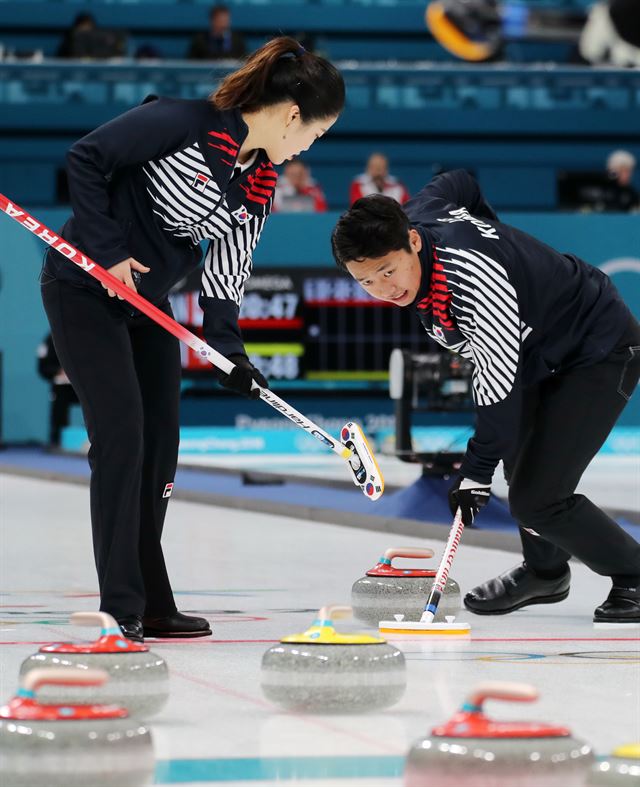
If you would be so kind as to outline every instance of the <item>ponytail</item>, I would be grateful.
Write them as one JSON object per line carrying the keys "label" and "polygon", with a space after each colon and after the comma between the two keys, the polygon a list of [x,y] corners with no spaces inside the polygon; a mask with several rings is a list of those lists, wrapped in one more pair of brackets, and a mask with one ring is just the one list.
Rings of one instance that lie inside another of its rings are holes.
{"label": "ponytail", "polygon": [[305,50],[295,39],[283,36],[274,39],[255,51],[241,68],[227,76],[209,99],[220,111],[235,108],[247,111],[253,111],[289,100],[295,102],[299,106],[301,119],[305,123],[339,115],[344,106],[345,98],[344,82],[340,73],[329,61]]}

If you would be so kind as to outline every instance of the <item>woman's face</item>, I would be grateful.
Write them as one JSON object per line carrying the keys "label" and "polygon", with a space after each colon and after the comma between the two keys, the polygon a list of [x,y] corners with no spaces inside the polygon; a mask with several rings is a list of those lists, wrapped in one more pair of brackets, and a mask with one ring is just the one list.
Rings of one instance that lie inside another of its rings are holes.
{"label": "woman's face", "polygon": [[273,123],[273,132],[266,151],[272,163],[277,165],[294,158],[311,147],[314,142],[325,134],[337,120],[337,116],[311,121],[305,124],[301,119],[298,105],[289,105],[284,113],[278,113],[280,122]]}

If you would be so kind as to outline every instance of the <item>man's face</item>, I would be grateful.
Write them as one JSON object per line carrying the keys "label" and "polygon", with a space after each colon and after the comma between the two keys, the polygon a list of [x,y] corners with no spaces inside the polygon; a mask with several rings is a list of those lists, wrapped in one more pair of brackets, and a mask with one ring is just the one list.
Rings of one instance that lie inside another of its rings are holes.
{"label": "man's face", "polygon": [[303,189],[307,184],[307,172],[306,168],[302,162],[290,162],[285,167],[284,173],[286,178],[294,189]]}
{"label": "man's face", "polygon": [[212,35],[223,35],[230,29],[231,19],[229,11],[221,11],[217,11],[212,14],[210,20],[210,27]]}
{"label": "man's face", "polygon": [[617,182],[621,186],[629,186],[631,182],[633,175],[633,168],[626,166],[619,166],[611,172],[612,176]]}
{"label": "man's face", "polygon": [[386,158],[381,155],[375,154],[370,157],[367,167],[368,175],[375,180],[378,179],[384,180],[388,174],[388,163]]}
{"label": "man's face", "polygon": [[390,302],[398,306],[408,306],[416,299],[421,283],[421,266],[418,253],[422,248],[422,240],[417,230],[411,229],[409,232],[410,252],[403,249],[392,251],[380,258],[349,262],[345,265],[353,278],[357,280],[366,292],[376,299]]}

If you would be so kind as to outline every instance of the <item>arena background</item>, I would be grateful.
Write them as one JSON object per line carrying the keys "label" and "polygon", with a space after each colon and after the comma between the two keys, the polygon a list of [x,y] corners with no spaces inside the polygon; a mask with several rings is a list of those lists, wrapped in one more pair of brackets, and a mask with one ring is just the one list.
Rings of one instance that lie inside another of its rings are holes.
{"label": "arena background", "polygon": [[[273,390],[336,437],[347,420],[360,421],[386,474],[386,492],[375,505],[354,487],[342,461],[262,402],[247,401],[220,388],[209,367],[183,348],[180,461],[168,510],[163,545],[179,608],[210,620],[214,634],[199,640],[151,640],[150,647],[170,664],[170,701],[152,721],[156,784],[352,787],[401,787],[408,747],[454,714],[482,681],[532,683],[542,694],[535,707],[496,706],[495,716],[565,724],[601,758],[620,745],[640,741],[638,625],[627,623],[601,632],[592,626],[593,611],[610,590],[610,582],[573,559],[571,596],[560,604],[536,606],[498,617],[456,613],[473,628],[466,641],[403,643],[408,691],[393,709],[374,713],[313,715],[304,704],[284,712],[261,689],[261,655],[284,635],[305,630],[321,605],[350,603],[352,583],[398,542],[433,550],[430,568],[436,566],[452,525],[446,492],[473,429],[468,367],[429,343],[414,314],[370,301],[332,262],[329,237],[338,216],[349,206],[351,184],[374,152],[388,157],[390,173],[413,195],[435,174],[460,167],[472,172],[501,218],[563,251],[572,252],[607,272],[636,316],[640,318],[640,170],[635,166],[629,186],[618,185],[606,163],[614,150],[640,161],[640,0],[433,0],[429,27],[425,0],[227,0],[232,30],[248,52],[283,32],[334,61],[345,76],[348,103],[337,124],[301,158],[324,196],[325,210],[281,210],[270,217],[256,251],[240,318],[250,358],[268,375]],[[152,95],[204,98],[239,61],[189,58],[204,46],[212,0],[0,0],[0,192],[57,231],[70,213],[64,154],[79,137]],[[69,404],[69,424],[52,439],[52,373],[43,375],[50,350],[38,282],[45,245],[17,223],[0,215],[0,703],[15,694],[21,662],[40,645],[90,637],[88,630],[68,625],[71,612],[96,610],[99,600],[91,546],[86,433],[78,404]],[[640,540],[640,394],[636,393],[578,488]],[[462,539],[451,573],[463,594],[520,560],[520,537],[509,512],[502,472],[495,473],[490,503]],[[180,283],[171,296],[176,318],[199,331],[196,275]],[[535,779],[533,754],[504,784],[548,785]],[[62,775],[43,772],[37,787],[66,784]],[[405,371],[389,376],[392,352]],[[349,675],[336,670],[338,685],[348,685]],[[121,760],[112,754],[104,779]],[[640,748],[636,743],[633,768],[637,779]],[[360,631],[363,621],[339,624]],[[25,766],[41,767],[36,755]]]}
{"label": "arena background", "polygon": [[[232,2],[232,29],[243,35],[249,51],[279,31],[296,35],[339,63],[347,80],[347,109],[330,134],[303,157],[325,193],[329,214],[272,215],[255,255],[255,277],[295,271],[298,327],[277,335],[268,324],[273,305],[268,291],[259,302],[264,327],[250,330],[251,354],[269,366],[274,387],[320,415],[331,391],[327,417],[335,411],[357,418],[364,408],[370,421],[377,413],[389,429],[392,410],[385,384],[388,351],[395,345],[418,350],[425,339],[405,325],[390,339],[387,323],[368,328],[371,344],[381,344],[375,361],[364,351],[337,364],[326,360],[340,344],[338,336],[325,337],[324,355],[316,332],[323,319],[332,323],[338,311],[322,314],[304,301],[304,280],[338,279],[331,258],[328,237],[338,212],[348,206],[349,184],[375,150],[388,156],[392,172],[413,194],[436,172],[462,166],[473,172],[501,217],[563,250],[570,250],[609,272],[634,312],[640,314],[640,227],[637,215],[585,212],[567,202],[567,185],[574,177],[603,174],[608,153],[620,147],[640,157],[640,114],[637,70],[601,63],[589,68],[580,53],[579,38],[590,5],[583,0],[535,1],[504,5],[500,51],[486,63],[466,63],[442,47],[426,29],[423,3],[412,0],[393,2],[294,2],[284,3]],[[202,2],[89,2],[0,2],[0,134],[0,180],[3,192],[54,228],[61,226],[68,212],[63,156],[72,142],[87,131],[141,101],[146,95],[205,96],[232,63],[184,60],[193,34],[206,29],[209,4]],[[48,331],[36,284],[43,251],[38,241],[8,221],[1,222],[0,348],[2,352],[2,439],[6,444],[47,441],[48,385],[36,372],[36,349]],[[224,395],[205,372],[185,380],[184,425],[227,428],[272,414]],[[108,59],[54,58],[64,34],[78,13],[89,10],[100,28],[116,31],[122,56]],[[620,420],[625,426],[640,427],[640,408],[637,395]],[[74,411],[71,422],[79,427],[82,416]],[[285,358],[273,366],[274,353]]]}

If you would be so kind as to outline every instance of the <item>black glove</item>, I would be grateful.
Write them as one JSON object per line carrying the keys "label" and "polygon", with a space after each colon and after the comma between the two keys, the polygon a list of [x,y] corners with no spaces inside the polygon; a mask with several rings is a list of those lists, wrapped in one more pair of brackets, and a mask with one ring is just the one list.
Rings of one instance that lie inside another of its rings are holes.
{"label": "black glove", "polygon": [[451,513],[454,517],[459,507],[462,513],[462,521],[466,527],[472,527],[476,516],[481,508],[489,502],[491,491],[491,486],[475,482],[470,479],[466,479],[458,476],[449,490],[448,496]]}
{"label": "black glove", "polygon": [[218,378],[222,386],[231,390],[243,396],[253,399],[258,399],[260,396],[259,390],[251,388],[253,380],[262,388],[268,388],[268,382],[258,369],[253,366],[246,355],[237,353],[227,357],[236,366],[229,375],[219,371]]}

